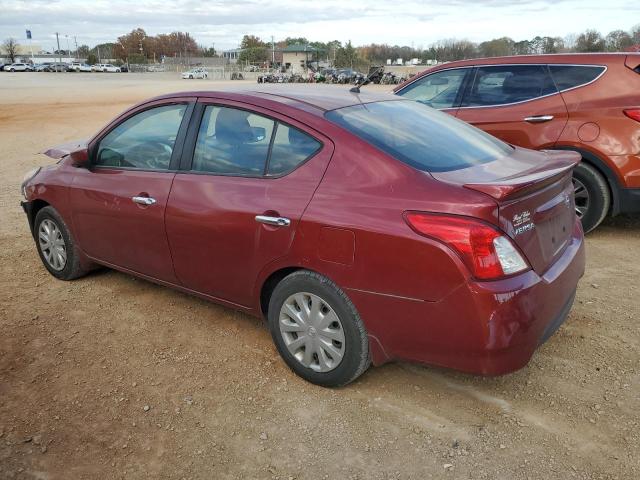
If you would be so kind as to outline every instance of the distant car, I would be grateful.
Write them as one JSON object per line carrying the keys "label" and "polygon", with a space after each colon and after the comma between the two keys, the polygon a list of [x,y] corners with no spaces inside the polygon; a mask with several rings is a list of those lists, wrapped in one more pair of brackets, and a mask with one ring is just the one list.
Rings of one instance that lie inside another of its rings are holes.
{"label": "distant car", "polygon": [[121,68],[111,64],[99,64],[94,66],[96,71],[108,73],[119,73],[122,71]]}
{"label": "distant car", "polygon": [[91,72],[92,70],[91,66],[87,64],[78,62],[74,62],[68,67],[68,71],[77,72]]}
{"label": "distant car", "polygon": [[205,79],[209,76],[206,70],[201,68],[196,68],[182,73],[182,78],[185,79]]}
{"label": "distant car", "polygon": [[538,150],[566,150],[578,152],[583,158],[573,171],[576,211],[586,232],[593,230],[608,216],[640,211],[640,54],[595,53],[591,54],[576,54],[498,57],[450,62],[425,71],[395,89],[395,94],[440,110],[478,127],[510,144]]}
{"label": "distant car", "polygon": [[51,62],[43,62],[45,63],[35,64],[33,67],[35,72],[40,72],[47,71],[48,67],[51,65]]}
{"label": "distant car", "polygon": [[11,63],[13,64],[6,65],[3,67],[4,71],[14,72],[27,71],[33,71],[33,67],[31,64],[23,63]]}
{"label": "distant car", "polygon": [[[346,89],[264,88],[257,92],[184,92],[151,99],[128,110],[88,141],[52,147],[46,154],[61,161],[27,173],[22,184],[23,206],[41,261],[54,277],[67,281],[84,275],[98,263],[266,318],[276,346],[286,363],[304,379],[325,386],[345,385],[374,365],[398,359],[437,365],[485,375],[505,374],[525,366],[537,348],[557,330],[570,311],[585,264],[583,230],[575,214],[571,173],[581,156],[574,152],[536,151],[510,146],[478,129],[417,102],[365,91],[356,95]],[[266,357],[239,357],[247,368]],[[84,301],[96,301],[91,292],[84,292]],[[42,292],[60,290],[48,282]]]}
{"label": "distant car", "polygon": [[124,72],[129,72],[129,69],[127,64],[124,64],[119,67],[121,72],[126,73]]}
{"label": "distant car", "polygon": [[47,66],[45,70],[45,71],[52,72],[66,72],[69,66],[65,63],[61,63],[57,62],[59,63],[52,63]]}

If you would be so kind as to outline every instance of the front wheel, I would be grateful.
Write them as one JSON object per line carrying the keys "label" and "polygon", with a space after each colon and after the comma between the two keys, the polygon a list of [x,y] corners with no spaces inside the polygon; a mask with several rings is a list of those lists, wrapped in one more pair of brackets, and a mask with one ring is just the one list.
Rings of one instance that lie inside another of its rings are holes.
{"label": "front wheel", "polygon": [[611,203],[611,197],[608,185],[604,177],[593,167],[583,161],[574,169],[573,176],[573,180],[576,210],[576,214],[581,221],[585,233],[593,230],[603,221],[609,211]]}
{"label": "front wheel", "polygon": [[83,275],[88,271],[81,265],[80,253],[70,232],[63,219],[52,206],[43,207],[37,214],[34,223],[34,234],[39,255],[46,269],[55,277],[62,280],[72,280]]}
{"label": "front wheel", "polygon": [[286,277],[276,286],[269,303],[268,317],[270,332],[280,354],[289,367],[297,374],[309,382],[326,387],[336,387],[348,384],[364,373],[370,364],[368,338],[364,325],[351,301],[339,287],[327,278],[313,272],[301,270],[293,273]]}

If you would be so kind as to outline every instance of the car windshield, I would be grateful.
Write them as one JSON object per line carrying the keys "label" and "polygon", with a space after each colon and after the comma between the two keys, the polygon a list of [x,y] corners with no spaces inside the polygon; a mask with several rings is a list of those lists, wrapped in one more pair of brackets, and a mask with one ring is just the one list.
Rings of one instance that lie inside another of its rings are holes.
{"label": "car windshield", "polygon": [[428,172],[439,172],[455,170],[489,162],[510,154],[513,150],[511,146],[480,130],[451,116],[414,101],[398,100],[359,104],[330,111],[325,114],[327,119],[341,126],[384,152],[417,169]]}

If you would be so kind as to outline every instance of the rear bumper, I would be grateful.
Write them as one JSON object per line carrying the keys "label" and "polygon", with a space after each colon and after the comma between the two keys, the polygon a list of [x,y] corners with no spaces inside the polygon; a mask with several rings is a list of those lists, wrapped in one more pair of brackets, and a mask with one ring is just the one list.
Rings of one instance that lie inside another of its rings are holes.
{"label": "rear bumper", "polygon": [[585,258],[582,230],[577,223],[570,243],[561,257],[541,276],[532,271],[510,278],[493,282],[467,282],[438,302],[428,302],[412,299],[349,292],[371,334],[382,346],[374,351],[374,364],[396,359],[437,365],[481,375],[499,375],[517,370],[526,365],[537,348],[557,330],[567,317],[572,306],[578,282],[584,272]]}

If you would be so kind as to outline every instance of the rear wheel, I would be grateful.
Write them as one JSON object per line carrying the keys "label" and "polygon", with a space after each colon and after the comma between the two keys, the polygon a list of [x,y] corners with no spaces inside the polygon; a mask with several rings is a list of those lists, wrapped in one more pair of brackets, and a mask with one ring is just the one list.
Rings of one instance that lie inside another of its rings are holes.
{"label": "rear wheel", "polygon": [[38,252],[44,265],[51,274],[60,280],[72,280],[83,275],[88,271],[81,266],[80,253],[68,228],[59,214],[51,205],[43,208],[37,213],[34,224],[34,233]]}
{"label": "rear wheel", "polygon": [[597,170],[587,163],[583,161],[574,169],[573,176],[573,181],[577,216],[581,220],[584,231],[588,232],[594,229],[603,221],[610,209],[611,199],[609,188],[605,179]]}
{"label": "rear wheel", "polygon": [[269,303],[268,318],[271,335],[282,358],[294,372],[309,382],[328,387],[336,387],[350,383],[362,374],[370,364],[368,338],[364,325],[351,301],[341,289],[327,278],[313,272],[303,270],[295,272],[286,277],[276,286]]}

